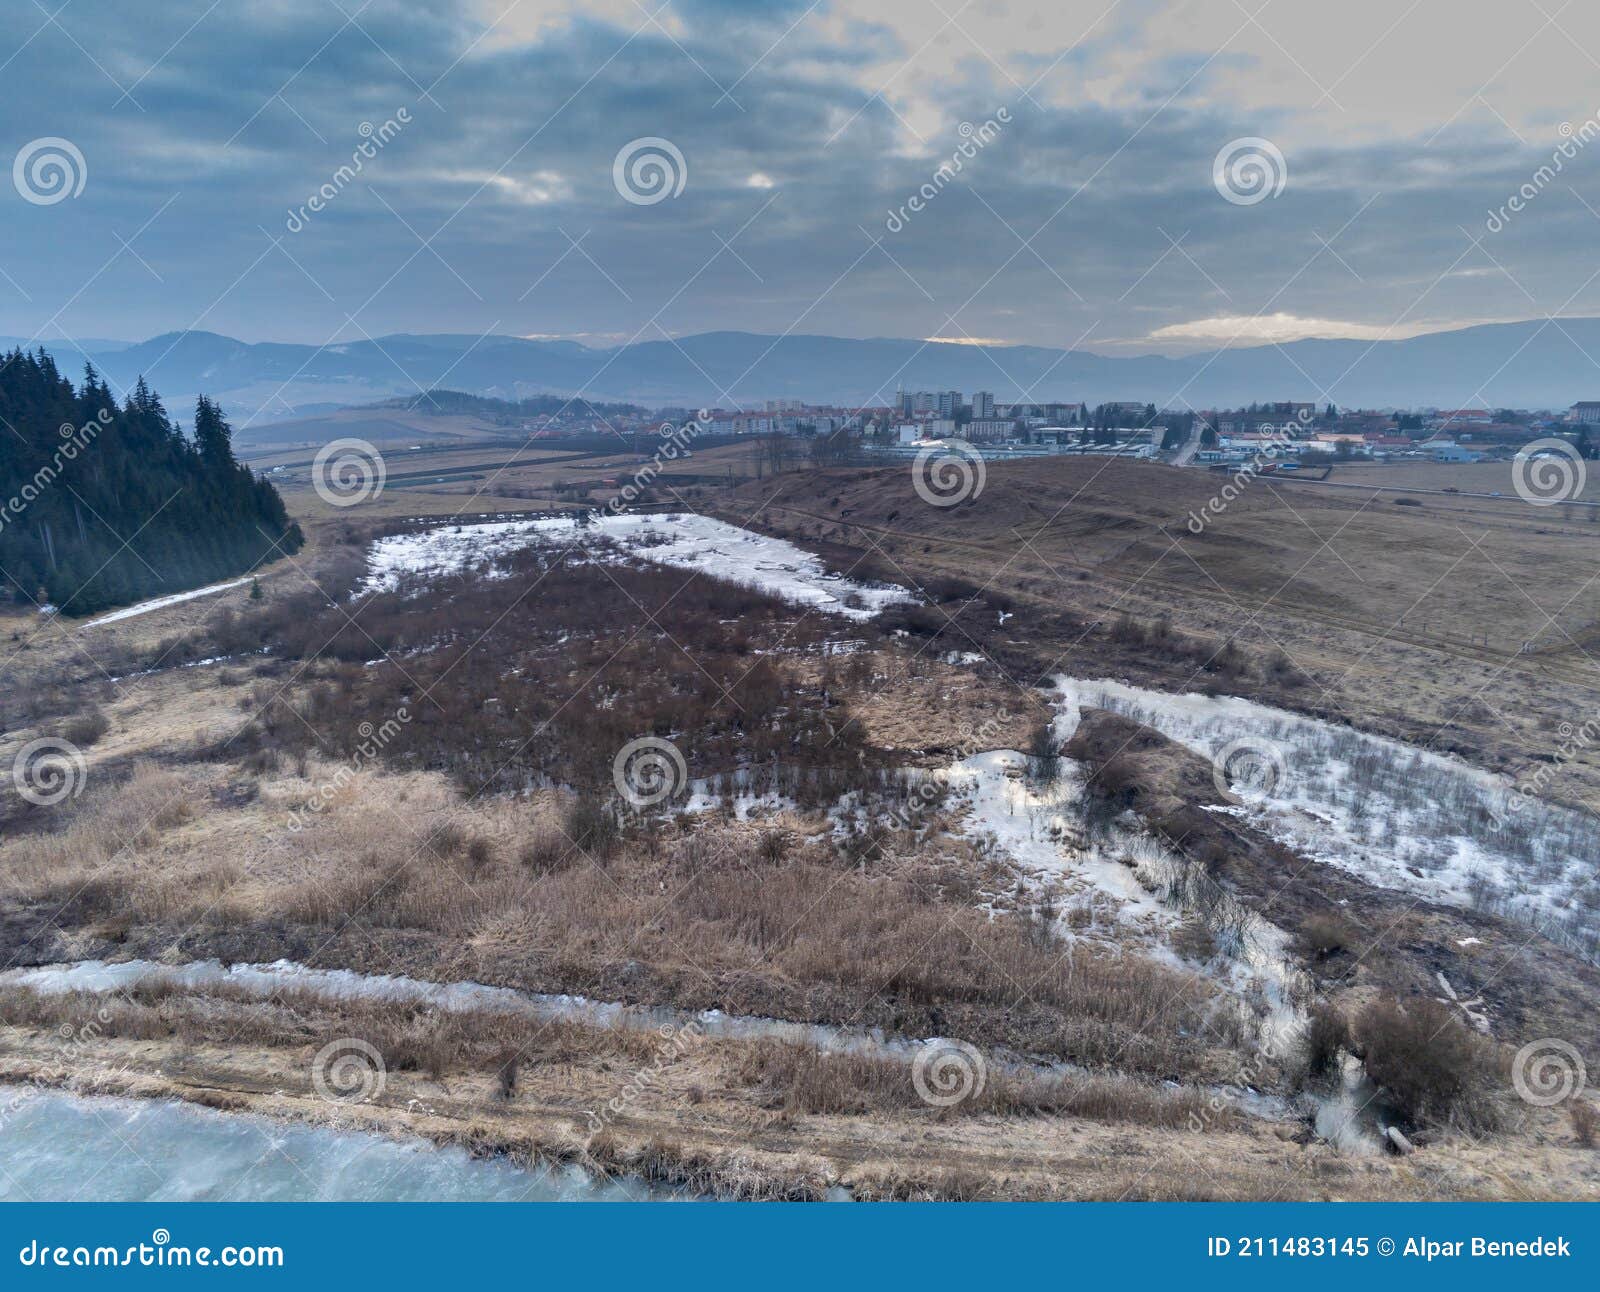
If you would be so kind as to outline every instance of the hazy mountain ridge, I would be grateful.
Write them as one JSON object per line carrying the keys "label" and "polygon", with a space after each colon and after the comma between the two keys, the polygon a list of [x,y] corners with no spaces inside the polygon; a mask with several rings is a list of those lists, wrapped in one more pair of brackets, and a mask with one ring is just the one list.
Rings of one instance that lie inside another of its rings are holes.
{"label": "hazy mountain ridge", "polygon": [[1600,318],[1484,325],[1394,341],[1312,340],[1183,356],[1111,356],[1034,346],[988,347],[898,339],[716,332],[595,350],[568,341],[461,335],[395,336],[324,346],[245,342],[208,332],[171,333],[113,349],[63,349],[62,356],[85,354],[121,389],[142,376],[180,401],[204,391],[237,416],[277,417],[310,400],[372,401],[441,386],[514,399],[536,393],[581,394],[605,400],[755,406],[767,398],[789,397],[851,405],[887,402],[897,388],[991,390],[998,398],[1136,400],[1174,407],[1211,407],[1274,399],[1304,399],[1370,407],[1475,406],[1562,407],[1600,392]]}

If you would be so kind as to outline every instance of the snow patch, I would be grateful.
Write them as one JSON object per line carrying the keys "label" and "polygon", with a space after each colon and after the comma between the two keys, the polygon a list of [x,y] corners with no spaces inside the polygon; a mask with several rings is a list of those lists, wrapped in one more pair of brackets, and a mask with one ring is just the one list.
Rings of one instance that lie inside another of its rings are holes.
{"label": "snow patch", "polygon": [[561,516],[468,525],[449,525],[377,539],[369,550],[369,574],[362,590],[393,590],[403,575],[455,573],[478,567],[532,544],[580,549],[592,559],[619,562],[633,558],[707,574],[762,591],[793,604],[856,620],[869,620],[887,606],[912,599],[909,592],[896,586],[872,586],[829,573],[819,558],[786,541],[755,533],[700,514],[614,515],[596,517],[583,526]]}
{"label": "snow patch", "polygon": [[177,604],[223,592],[249,582],[251,575],[241,578],[145,601],[119,609],[82,625],[84,629],[97,627],[139,616]]}

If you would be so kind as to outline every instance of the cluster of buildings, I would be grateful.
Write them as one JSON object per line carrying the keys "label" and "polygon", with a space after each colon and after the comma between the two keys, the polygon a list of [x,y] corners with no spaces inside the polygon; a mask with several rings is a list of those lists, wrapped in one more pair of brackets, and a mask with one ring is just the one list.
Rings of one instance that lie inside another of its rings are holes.
{"label": "cluster of buildings", "polygon": [[1588,426],[1600,426],[1600,401],[1583,401],[1562,412],[1475,408],[1426,410],[1419,412],[1338,411],[1330,406],[1319,413],[1314,404],[1294,403],[1264,405],[1231,412],[1198,414],[1215,432],[1198,458],[1209,463],[1237,461],[1264,453],[1289,457],[1312,453],[1383,460],[1398,459],[1466,463],[1511,456],[1530,440],[1548,437],[1571,439],[1582,451],[1588,449]]}
{"label": "cluster of buildings", "polygon": [[[990,391],[900,391],[890,404],[852,408],[788,398],[767,400],[760,409],[711,409],[607,410],[606,429],[646,431],[667,422],[697,421],[703,435],[728,438],[851,434],[882,450],[912,452],[931,441],[962,440],[993,454],[1104,453],[1147,458],[1199,438],[1195,461],[1208,465],[1237,463],[1265,455],[1289,462],[1309,454],[1348,458],[1470,462],[1511,455],[1532,439],[1555,436],[1572,439],[1583,453],[1600,447],[1600,400],[1578,402],[1563,412],[1470,408],[1405,411],[1344,410],[1303,401],[1257,403],[1234,409],[1161,411],[1142,401],[1003,401]],[[538,419],[548,425],[523,427],[537,435],[570,433],[588,410],[579,403],[562,417]]]}

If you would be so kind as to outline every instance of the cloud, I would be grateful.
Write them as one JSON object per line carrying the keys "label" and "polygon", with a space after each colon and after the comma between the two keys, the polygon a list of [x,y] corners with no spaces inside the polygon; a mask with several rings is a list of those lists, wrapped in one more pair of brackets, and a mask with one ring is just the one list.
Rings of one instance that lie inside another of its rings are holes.
{"label": "cloud", "polygon": [[1171,341],[1201,341],[1209,343],[1254,345],[1314,338],[1388,340],[1417,335],[1440,328],[1438,323],[1370,324],[1339,320],[1301,317],[1284,311],[1259,316],[1223,315],[1163,326],[1151,332],[1147,339],[1152,342]]}
{"label": "cloud", "polygon": [[[1250,319],[1245,340],[1398,335],[1471,320],[1600,310],[1600,287],[1573,278],[1571,250],[1594,242],[1600,150],[1581,154],[1501,233],[1484,223],[1552,152],[1556,122],[1592,115],[1566,43],[1509,5],[1466,25],[1437,0],[1397,16],[1378,0],[1353,0],[1353,12],[1273,5],[1249,23],[1232,0],[1126,0],[1117,6],[986,0],[934,14],[922,0],[784,0],[510,4],[510,0],[372,1],[345,24],[324,0],[213,7],[205,0],[136,8],[114,0],[77,0],[8,64],[8,149],[48,135],[71,139],[88,161],[83,195],[43,208],[1,192],[8,236],[0,251],[0,334],[139,337],[191,326],[257,340],[338,341],[404,331],[655,338],[716,329],[1005,339],[1091,348],[1106,336],[1176,347],[1226,342]],[[1250,208],[1229,203],[1212,188],[1212,160],[1231,139],[1271,137],[1288,162],[1285,192]],[[612,160],[631,140],[669,138],[688,167],[683,193],[649,205],[626,201],[613,182]],[[888,221],[962,144],[961,123],[987,122],[1004,105],[1011,121],[897,231]],[[404,108],[412,121],[294,233],[287,216],[348,164],[370,125]],[[1600,48],[1600,14],[1571,8],[1561,24]]]}

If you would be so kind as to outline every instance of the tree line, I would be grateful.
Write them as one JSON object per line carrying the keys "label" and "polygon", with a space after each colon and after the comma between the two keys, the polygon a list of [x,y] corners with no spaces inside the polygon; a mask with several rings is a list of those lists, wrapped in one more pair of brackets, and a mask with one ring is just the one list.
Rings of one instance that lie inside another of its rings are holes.
{"label": "tree line", "polygon": [[91,364],[78,387],[61,375],[49,353],[15,350],[0,358],[0,594],[25,605],[53,605],[64,613],[83,614],[224,579],[301,548],[304,539],[272,485],[235,459],[231,429],[215,403],[201,395],[189,435],[167,412],[142,378],[120,404]]}

